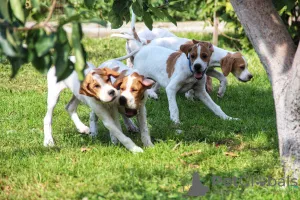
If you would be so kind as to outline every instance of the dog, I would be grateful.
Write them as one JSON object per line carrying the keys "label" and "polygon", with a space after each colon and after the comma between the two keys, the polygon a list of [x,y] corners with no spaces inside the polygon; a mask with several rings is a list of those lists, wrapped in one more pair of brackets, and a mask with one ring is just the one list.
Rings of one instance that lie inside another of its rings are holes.
{"label": "dog", "polygon": [[[227,82],[227,77],[230,72],[241,82],[247,82],[251,80],[253,76],[248,69],[248,64],[245,58],[241,53],[237,52],[231,52],[221,48],[214,46],[214,51],[211,58],[207,72],[207,76],[216,78],[220,81],[220,85],[218,91],[217,96],[221,98],[224,96],[226,90]],[[151,40],[150,34],[135,34],[134,20],[132,23],[132,35],[126,35],[122,34],[112,35],[115,37],[119,37],[127,39],[126,48],[127,53],[129,53],[137,48],[142,48],[140,47],[146,44],[152,46],[159,46],[171,49],[175,51],[180,50],[180,46],[186,43],[193,43],[191,39],[177,37],[170,32],[164,29],[156,32],[155,39]],[[152,98],[157,99],[158,97],[156,93],[159,89],[159,85],[156,85],[148,95]],[[186,98],[193,99],[193,90],[186,93]],[[214,69],[216,67],[221,67],[222,73],[219,72]],[[212,88],[212,83],[207,85],[208,89]],[[128,63],[133,62],[134,57],[130,57],[131,61]],[[173,35],[169,36],[168,37],[168,33]],[[133,14],[133,19],[135,16]],[[144,32],[147,33],[147,31]]]}
{"label": "dog", "polygon": [[136,53],[134,61],[134,68],[138,70],[139,73],[156,81],[166,89],[169,104],[170,118],[176,124],[180,123],[178,107],[176,101],[176,94],[179,92],[186,92],[191,89],[195,89],[195,95],[210,109],[218,116],[224,119],[234,119],[225,114],[218,105],[216,105],[205,90],[206,76],[206,72],[213,50],[213,45],[207,42],[202,42],[193,40],[193,44],[185,44],[180,46],[180,51],[175,51],[165,48],[157,46],[143,46],[138,53]]}
{"label": "dog", "polygon": [[[150,30],[147,28],[138,32],[136,32],[135,28],[136,16],[132,10],[131,12],[131,32],[123,32],[120,34],[112,34],[111,37],[119,37],[127,39],[126,46],[125,46],[127,54],[129,54],[133,51],[139,48],[141,48],[142,45],[150,43],[153,40],[157,38],[170,37],[175,37],[177,36],[165,29],[159,28],[152,28],[154,29]],[[132,56],[126,60],[127,64],[127,66],[132,68],[133,66],[133,61],[134,57]]]}
{"label": "dog", "polygon": [[[149,147],[153,146],[150,138],[149,131],[147,123],[146,110],[146,106],[145,106],[148,96],[147,91],[156,81],[146,78],[138,73],[137,70],[132,69],[125,65],[119,60],[114,59],[105,62],[101,64],[98,68],[108,68],[116,71],[121,74],[117,79],[112,78],[112,85],[120,91],[119,97],[117,101],[119,111],[122,115],[127,130],[134,132],[138,132],[140,129],[141,135],[141,139],[145,147]],[[138,129],[134,124],[129,118],[133,117],[137,115],[138,127]],[[96,130],[91,130],[91,133],[96,133]],[[96,120],[93,120],[94,126],[95,127]],[[112,138],[116,143],[116,139]]]}
{"label": "dog", "polygon": [[[74,95],[66,107],[66,109],[78,130],[82,133],[89,133],[90,129],[81,122],[76,111],[80,101],[88,105],[97,116],[102,120],[104,125],[109,131],[112,138],[115,138],[119,141],[130,151],[134,153],[144,152],[140,147],[139,147],[129,138],[124,135],[121,130],[121,126],[119,121],[119,117],[117,99],[119,95],[119,91],[115,88],[113,86],[110,79],[112,77],[116,78],[120,76],[119,73],[109,68],[95,68],[91,63],[87,63],[87,69],[85,69],[85,79],[81,84],[75,71],[63,81],[57,82],[57,78],[55,75],[55,67],[50,68],[47,75],[48,88],[47,105],[47,112],[44,121],[44,146],[54,146],[54,141],[52,135],[52,116],[54,108],[58,101],[59,96],[62,90],[68,87]],[[75,62],[75,57],[70,57],[71,62]]]}

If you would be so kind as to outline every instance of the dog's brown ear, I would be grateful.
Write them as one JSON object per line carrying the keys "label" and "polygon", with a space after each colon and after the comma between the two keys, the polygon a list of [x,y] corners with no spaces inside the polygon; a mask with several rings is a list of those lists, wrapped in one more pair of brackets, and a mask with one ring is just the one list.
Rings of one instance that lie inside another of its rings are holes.
{"label": "dog's brown ear", "polygon": [[194,43],[190,41],[188,42],[187,42],[184,44],[180,46],[180,51],[181,51],[186,54],[187,58],[188,56],[188,54],[191,50],[194,45]]}
{"label": "dog's brown ear", "polygon": [[94,97],[95,95],[95,93],[91,87],[92,81],[93,81],[92,74],[89,73],[89,75],[88,73],[84,80],[81,84],[80,88],[79,93],[80,94],[87,96]]}
{"label": "dog's brown ear", "polygon": [[224,75],[224,76],[228,76],[229,74],[232,70],[234,62],[235,61],[234,58],[233,59],[230,53],[228,53],[225,57],[221,59],[220,63],[222,71]]}
{"label": "dog's brown ear", "polygon": [[144,86],[148,89],[150,89],[156,82],[153,80],[148,78],[144,78],[142,82],[141,82],[143,86]]}
{"label": "dog's brown ear", "polygon": [[120,87],[123,82],[123,80],[127,71],[128,70],[123,70],[119,75],[118,77],[113,84],[113,88],[114,86],[118,91],[120,88]]}
{"label": "dog's brown ear", "polygon": [[107,76],[113,76],[115,78],[119,77],[120,73],[112,69],[106,67],[102,69],[104,70],[102,71],[105,71]]}

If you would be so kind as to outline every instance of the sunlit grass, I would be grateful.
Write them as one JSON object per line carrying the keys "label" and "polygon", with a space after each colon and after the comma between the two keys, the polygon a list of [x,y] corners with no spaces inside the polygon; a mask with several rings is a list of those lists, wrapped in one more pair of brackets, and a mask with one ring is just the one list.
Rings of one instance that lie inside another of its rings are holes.
{"label": "sunlit grass", "polygon": [[[248,83],[240,83],[230,74],[226,93],[223,99],[218,99],[215,92],[219,82],[214,80],[214,91],[211,98],[230,116],[240,118],[240,121],[225,121],[218,118],[200,102],[186,100],[183,95],[179,95],[177,99],[182,123],[179,127],[175,127],[170,120],[165,90],[161,90],[160,101],[151,100],[147,101],[148,121],[155,147],[150,149],[146,149],[144,154],[133,155],[122,146],[113,146],[106,131],[101,122],[99,136],[94,140],[87,136],[78,134],[74,125],[64,108],[71,96],[70,92],[63,92],[54,113],[53,124],[53,134],[57,144],[57,148],[46,148],[42,147],[43,135],[43,119],[46,109],[46,77],[36,72],[30,64],[23,66],[15,79],[9,81],[10,71],[10,65],[6,63],[0,65],[0,128],[0,199],[81,199],[85,197],[92,199],[184,199],[188,189],[191,184],[192,173],[197,170],[204,184],[210,186],[211,175],[215,175],[228,177],[249,175],[279,178],[283,176],[278,155],[277,138],[275,124],[275,115],[271,89],[267,76],[255,53],[243,52],[249,62],[249,68],[255,77]],[[231,188],[229,193],[221,193],[226,187],[214,188],[204,198],[211,199],[297,199],[300,193],[293,189],[284,190],[276,187],[265,187]],[[121,39],[106,39],[84,39],[89,60],[96,65],[106,60],[125,55],[125,41]],[[86,106],[80,106],[78,111],[80,117],[84,123],[88,124],[89,110]],[[202,40],[210,40],[210,36],[203,36],[195,34],[179,34]],[[201,149],[201,154],[195,154],[188,157],[180,157],[182,153]],[[124,132],[141,146],[138,134],[127,133],[123,126]],[[221,38],[220,47],[233,49],[226,40]],[[224,152],[232,152],[239,157],[224,156]],[[81,153],[81,147],[89,147],[89,151]],[[175,133],[178,128],[182,130],[181,134]],[[181,143],[174,151],[173,148],[177,143]]]}

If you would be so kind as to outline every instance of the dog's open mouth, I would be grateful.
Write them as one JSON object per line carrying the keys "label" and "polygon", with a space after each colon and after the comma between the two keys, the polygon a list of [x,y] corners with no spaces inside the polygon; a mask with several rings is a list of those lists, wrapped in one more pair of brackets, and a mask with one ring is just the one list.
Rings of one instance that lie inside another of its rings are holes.
{"label": "dog's open mouth", "polygon": [[201,72],[195,72],[194,75],[195,78],[199,80],[200,79],[202,79],[203,75],[203,73]]}
{"label": "dog's open mouth", "polygon": [[137,114],[137,110],[135,109],[125,108],[125,115],[130,118],[131,117],[135,116]]}

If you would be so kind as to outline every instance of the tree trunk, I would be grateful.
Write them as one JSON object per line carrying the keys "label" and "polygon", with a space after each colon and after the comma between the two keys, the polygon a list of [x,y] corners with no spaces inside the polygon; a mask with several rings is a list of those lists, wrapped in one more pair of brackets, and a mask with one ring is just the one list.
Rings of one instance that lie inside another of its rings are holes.
{"label": "tree trunk", "polygon": [[217,9],[217,4],[218,0],[215,0],[214,7],[215,8],[214,13],[214,17],[213,15],[214,19],[214,24],[213,39],[213,45],[218,46],[218,30],[219,20],[217,16],[216,7]]}
{"label": "tree trunk", "polygon": [[300,167],[300,51],[299,46],[295,57],[296,48],[286,28],[272,3],[272,0],[231,0],[231,3],[236,13],[244,28],[247,35],[255,49],[267,73],[272,85],[273,95],[275,104],[277,128],[279,143],[280,156],[283,162],[286,175],[293,174],[293,176],[298,178]]}

